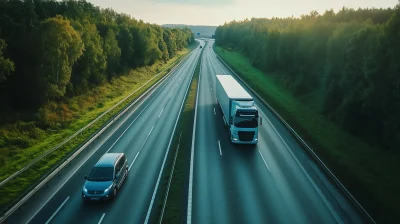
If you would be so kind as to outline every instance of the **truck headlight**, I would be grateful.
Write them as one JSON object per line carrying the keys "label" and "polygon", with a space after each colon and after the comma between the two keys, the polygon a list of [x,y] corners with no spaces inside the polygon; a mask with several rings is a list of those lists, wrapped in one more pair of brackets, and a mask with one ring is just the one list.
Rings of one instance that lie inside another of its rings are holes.
{"label": "truck headlight", "polygon": [[84,186],[82,190],[86,193],[87,193],[87,190]]}

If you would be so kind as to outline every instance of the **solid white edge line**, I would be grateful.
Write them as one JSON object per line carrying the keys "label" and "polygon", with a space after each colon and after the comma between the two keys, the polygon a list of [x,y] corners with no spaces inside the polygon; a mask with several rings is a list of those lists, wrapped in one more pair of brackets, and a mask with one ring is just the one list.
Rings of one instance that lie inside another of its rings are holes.
{"label": "solid white edge line", "polygon": [[[91,153],[89,157],[85,158],[87,159],[81,163],[77,168],[62,184],[54,193],[50,196],[30,218],[25,224],[27,224],[31,222],[31,221],[43,208],[58,192],[71,178],[87,161],[88,160],[92,157],[94,153],[96,153],[99,148],[115,133],[136,110],[137,109],[133,110],[131,114],[127,116],[126,117],[123,122],[121,122],[107,138]],[[184,59],[183,58],[181,62],[180,61],[176,67],[176,68],[180,66],[184,60],[186,60],[191,56],[189,55]],[[176,69],[174,69],[170,71],[170,75],[172,76],[172,73],[175,72]],[[146,97],[145,96],[144,101],[150,96],[150,95]],[[158,84],[159,84],[165,81],[165,79],[159,83]],[[106,151],[108,152],[111,148]],[[170,81],[171,80],[167,81],[170,82]],[[157,84],[157,83],[155,84],[156,86]]]}
{"label": "solid white edge line", "polygon": [[64,201],[53,214],[47,221],[46,224],[50,223],[51,221],[57,214],[68,200],[69,200],[70,196],[68,196]]}
{"label": "solid white edge line", "polygon": [[218,144],[221,157],[222,156],[222,152],[220,142],[218,139]]}
{"label": "solid white edge line", "polygon": [[188,195],[187,222],[185,223],[190,224],[191,224],[192,218],[192,208],[193,180],[193,171],[194,155],[195,135],[196,127],[197,115],[197,111],[198,99],[200,90],[199,85],[200,87],[201,74],[201,70],[202,66],[200,66],[199,79],[198,83],[196,101],[195,110],[194,121],[192,137],[191,153],[190,162],[190,167],[189,184]]}
{"label": "solid white edge line", "polygon": [[216,111],[214,106],[214,113],[216,116]]}
{"label": "solid white edge line", "polygon": [[163,112],[164,108],[163,108],[160,113],[158,117],[159,118]]}
{"label": "solid white edge line", "polygon": [[269,172],[270,170],[262,154],[260,150],[258,150],[261,157],[264,162],[264,163],[266,166]]}
{"label": "solid white edge line", "polygon": [[98,223],[99,224],[101,224],[104,218],[106,213],[103,213],[103,214],[100,219]]}
{"label": "solid white edge line", "polygon": [[[339,216],[336,211],[325,196],[320,189],[311,178],[292,151],[291,149],[284,140],[283,138],[276,129],[270,120],[266,117],[265,117],[267,121],[281,140],[292,156],[300,168],[307,178],[318,194],[324,202],[328,209],[334,217],[338,223],[344,223]],[[265,116],[263,113],[262,114]]]}
{"label": "solid white edge line", "polygon": [[[162,165],[160,171],[157,181],[156,186],[153,193],[149,208],[146,215],[145,224],[147,224],[149,220],[151,211],[152,209],[156,193],[158,189],[159,183],[161,178],[162,172],[164,168],[166,160],[172,141],[176,128],[183,106],[185,102],[186,97],[191,85],[192,80],[197,66],[198,60],[195,65],[191,79],[188,86],[185,94],[184,99],[182,102],[181,107],[178,114],[175,124],[170,140]],[[199,84],[200,82],[200,73],[199,75]],[[196,100],[196,104],[197,106],[197,102]]]}
{"label": "solid white edge line", "polygon": [[177,157],[179,151],[180,145],[180,139],[178,144],[174,158],[174,159],[171,172],[170,175],[169,181],[168,182],[166,196],[165,194],[163,206],[161,212],[160,218],[159,220],[159,224],[161,224],[163,219],[163,215],[165,210],[167,200],[169,193],[170,187],[172,180]]}

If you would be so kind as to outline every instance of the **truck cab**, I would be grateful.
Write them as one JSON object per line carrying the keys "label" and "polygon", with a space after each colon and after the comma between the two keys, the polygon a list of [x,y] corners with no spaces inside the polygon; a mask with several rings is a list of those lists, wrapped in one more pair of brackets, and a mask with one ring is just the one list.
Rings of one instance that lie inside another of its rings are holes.
{"label": "truck cab", "polygon": [[229,122],[231,141],[238,144],[244,143],[245,144],[257,144],[258,140],[258,126],[263,122],[259,116],[258,111],[255,105],[254,106],[254,101],[232,101],[232,115]]}

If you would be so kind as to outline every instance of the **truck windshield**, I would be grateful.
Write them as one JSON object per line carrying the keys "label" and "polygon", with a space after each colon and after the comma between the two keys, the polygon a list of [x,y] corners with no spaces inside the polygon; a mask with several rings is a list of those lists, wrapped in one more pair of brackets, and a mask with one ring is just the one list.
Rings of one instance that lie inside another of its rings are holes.
{"label": "truck windshield", "polygon": [[236,116],[234,121],[234,125],[237,127],[242,128],[256,128],[258,125],[258,120],[256,116],[254,116],[242,117]]}

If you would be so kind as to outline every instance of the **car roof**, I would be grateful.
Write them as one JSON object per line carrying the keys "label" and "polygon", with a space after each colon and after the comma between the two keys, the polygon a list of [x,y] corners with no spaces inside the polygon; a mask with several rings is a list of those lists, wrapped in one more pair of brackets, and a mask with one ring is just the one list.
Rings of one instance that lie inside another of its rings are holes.
{"label": "car roof", "polygon": [[123,155],[123,153],[107,153],[103,155],[100,160],[96,163],[95,167],[113,167],[115,162],[119,157]]}

